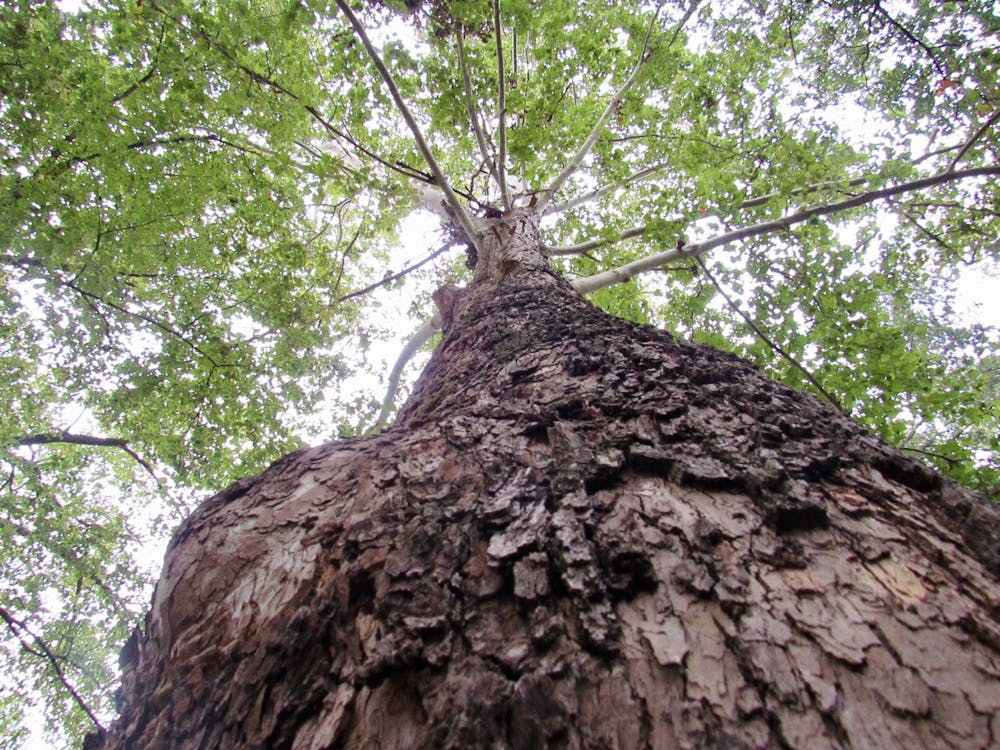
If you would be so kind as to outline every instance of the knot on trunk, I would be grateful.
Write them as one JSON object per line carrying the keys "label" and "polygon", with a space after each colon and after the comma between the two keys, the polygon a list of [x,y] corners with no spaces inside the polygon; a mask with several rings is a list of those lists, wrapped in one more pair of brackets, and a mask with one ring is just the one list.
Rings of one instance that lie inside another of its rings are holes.
{"label": "knot on trunk", "polygon": [[441,327],[442,331],[449,329],[453,318],[455,304],[462,290],[454,284],[449,283],[439,288],[433,293],[432,298],[438,309],[441,322]]}
{"label": "knot on trunk", "polygon": [[542,243],[539,231],[539,215],[531,209],[514,209],[501,217],[482,221],[479,254],[474,281],[497,284],[511,274],[519,272],[535,272],[548,268],[548,261],[542,252]]}

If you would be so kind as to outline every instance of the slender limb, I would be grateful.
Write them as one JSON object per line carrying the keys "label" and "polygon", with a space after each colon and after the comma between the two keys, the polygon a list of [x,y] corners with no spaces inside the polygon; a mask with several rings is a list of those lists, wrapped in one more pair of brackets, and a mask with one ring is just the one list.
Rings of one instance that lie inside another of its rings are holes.
{"label": "slender limb", "polygon": [[697,257],[716,247],[754,237],[789,229],[793,226],[814,217],[833,214],[900,194],[915,191],[961,179],[983,176],[1000,175],[1000,166],[976,168],[954,172],[946,172],[879,190],[867,192],[843,201],[804,209],[788,216],[725,233],[701,242],[654,254],[610,270],[577,280],[572,284],[583,295],[627,281],[638,274],[656,269],[667,263],[682,258]]}
{"label": "slender limb", "polygon": [[122,314],[142,321],[160,330],[177,338],[199,355],[203,357],[213,365],[219,365],[214,359],[196,344],[193,340],[174,328],[150,316],[132,311],[125,307],[88,291],[77,285],[61,279],[57,279],[57,283],[76,292],[82,297],[90,302],[106,306]]}
{"label": "slender limb", "polygon": [[951,254],[956,254],[954,249],[948,244],[938,235],[932,232],[925,227],[907,211],[901,209],[900,214],[902,218],[916,228],[920,233]]}
{"label": "slender limb", "polygon": [[[872,179],[871,175],[867,176],[837,181],[838,180],[827,181],[794,190],[788,195],[807,195],[827,189],[833,189],[843,187],[855,187],[863,184]],[[759,196],[746,200],[740,204],[739,209],[744,209],[756,207],[762,205],[779,196],[780,193],[776,192]]]}
{"label": "slender limb", "polygon": [[[12,615],[5,609],[0,606],[0,619],[4,620],[11,632],[25,651],[35,656],[41,657],[48,661],[60,682],[70,694],[73,699],[100,731],[105,729],[94,713],[67,679],[59,663],[59,659],[52,651],[44,639],[32,632],[23,622]],[[26,634],[34,644],[27,642],[22,634]]]}
{"label": "slender limb", "polygon": [[618,188],[622,188],[651,176],[670,166],[670,162],[660,162],[637,172],[621,181],[602,186],[584,195],[568,200],[553,204],[546,209],[545,214],[556,213],[572,209],[590,201],[599,199]]}
{"label": "slender limb", "polygon": [[646,230],[646,226],[638,226],[630,228],[611,238],[598,238],[569,246],[543,246],[543,252],[549,257],[573,255],[581,255],[600,247],[643,235]]}
{"label": "slender limb", "polygon": [[[666,161],[651,166],[632,175],[620,182],[599,187],[595,190],[582,196],[555,204],[548,208],[546,213],[554,213],[574,208],[588,201],[598,199],[618,188],[627,186],[651,176],[670,166]],[[827,189],[832,189],[842,187],[855,187],[871,180],[873,176],[869,175],[852,179],[826,181],[791,191],[790,195],[807,195]],[[737,207],[741,210],[760,206],[779,196],[778,191],[745,200]]]}
{"label": "slender limb", "polygon": [[917,37],[886,11],[880,2],[875,2],[874,7],[883,17],[905,37],[912,43],[923,49],[934,65],[938,73],[943,76],[946,75],[946,71],[938,59],[934,52],[924,41]]}
{"label": "slender limb", "polygon": [[704,263],[701,258],[696,256],[695,261],[728,305],[763,342],[800,372],[833,406],[846,415],[847,413],[840,404],[837,399],[830,394],[803,365],[794,358],[782,347],[770,338],[739,306],[728,294]]}
{"label": "slender limb", "polygon": [[499,148],[496,166],[496,174],[501,194],[502,202],[505,210],[511,210],[511,198],[506,179],[506,92],[505,73],[499,0],[493,0],[493,13],[497,60],[497,90],[499,114],[498,141]]}
{"label": "slender limb", "polygon": [[130,456],[138,463],[155,479],[159,481],[151,465],[130,448],[128,441],[117,438],[107,438],[71,433],[67,431],[61,431],[57,433],[38,434],[27,436],[16,441],[14,445],[20,447],[53,444],[70,444],[88,446],[119,448]]}
{"label": "slender limb", "polygon": [[227,60],[256,83],[288,97],[299,104],[315,121],[334,137],[347,143],[356,151],[389,169],[412,179],[429,182],[430,178],[421,174],[416,170],[398,163],[394,164],[383,158],[354,139],[347,133],[338,129],[324,117],[316,107],[309,104],[298,95],[277,81],[240,62],[232,51],[217,42],[215,38],[201,28],[186,25],[180,20],[172,16],[155,2],[149,2],[150,9],[160,14],[181,28],[199,37],[216,50]]}
{"label": "slender limb", "polygon": [[946,461],[950,466],[954,466],[957,464],[962,463],[962,460],[949,457],[940,453],[919,448],[903,446],[899,446],[899,450],[918,454]]}
{"label": "slender limb", "polygon": [[945,172],[954,172],[957,165],[962,159],[968,151],[982,135],[986,133],[993,124],[995,124],[1000,117],[1000,110],[998,110],[963,144],[959,152],[950,163]]}
{"label": "slender limb", "polygon": [[389,275],[379,281],[369,285],[362,289],[347,294],[339,298],[329,305],[332,306],[339,304],[353,298],[359,297],[381,287],[401,278],[431,261],[442,254],[454,245],[449,243],[442,246],[424,258],[416,262],[397,273]]}
{"label": "slender limb", "polygon": [[439,164],[430,149],[416,120],[406,104],[393,78],[369,38],[364,28],[345,0],[336,0],[338,6],[348,19],[388,89],[393,100],[410,130],[418,149],[430,169],[437,187],[441,189],[454,216],[471,243],[478,247],[479,232],[452,188]]}
{"label": "slender limb", "polygon": [[14,445],[19,447],[54,444],[68,444],[88,446],[111,447],[123,447],[128,444],[124,439],[93,436],[71,433],[67,431],[61,431],[54,433],[45,433],[26,436],[16,441]]}
{"label": "slender limb", "polygon": [[469,118],[482,158],[491,175],[500,182],[497,177],[496,164],[490,154],[482,127],[480,122],[480,118],[473,94],[470,76],[468,70],[464,42],[464,33],[460,24],[457,33],[458,57],[459,65],[461,72],[466,99]]}
{"label": "slender limb", "polygon": [[[644,235],[646,226],[637,226],[626,230],[618,235],[608,238],[599,238],[568,246],[547,246],[543,249],[549,257],[573,255],[580,255],[600,247]],[[828,181],[792,191],[791,195],[802,194],[809,194],[829,188],[841,186],[848,187],[860,185],[872,178],[867,176],[843,181]],[[554,212],[563,206],[572,207],[582,202],[590,196],[595,196],[602,191],[608,192],[618,186],[639,180],[648,175],[641,172],[629,178],[627,182],[603,187],[586,196],[559,204],[549,211]],[[738,210],[760,206],[779,196],[779,193],[772,193],[746,200],[738,206]]]}
{"label": "slender limb", "polygon": [[681,31],[696,11],[702,0],[692,0],[684,15],[674,28],[670,39],[666,46],[668,50],[674,43],[678,37]]}
{"label": "slender limb", "polygon": [[398,390],[400,378],[405,367],[420,348],[431,339],[440,327],[440,317],[436,314],[432,319],[424,324],[411,338],[404,347],[390,373],[387,391],[381,406],[380,412],[373,427],[369,429],[369,433],[377,431],[382,429],[392,409]]}
{"label": "slender limb", "polygon": [[[575,173],[592,149],[606,124],[612,117],[622,99],[635,83],[643,66],[649,55],[649,44],[651,33],[659,14],[659,5],[645,37],[639,57],[629,76],[609,100],[606,107],[577,152],[547,188],[541,192],[536,208],[541,213],[545,213],[546,206],[566,181]],[[695,7],[700,0],[695,0],[691,7]]]}
{"label": "slender limb", "polygon": [[315,120],[330,134],[337,138],[346,142],[356,151],[389,169],[408,178],[427,183],[431,181],[428,177],[422,174],[417,170],[399,162],[392,163],[384,159],[358,142],[345,132],[335,127],[320,113],[318,109],[310,105],[304,105],[306,112]]}
{"label": "slender limb", "polygon": [[512,79],[516,81],[518,77],[518,66],[517,47],[518,43],[516,26],[513,26],[511,30],[512,34]]}
{"label": "slender limb", "polygon": [[152,61],[147,72],[141,76],[138,80],[112,99],[111,104],[117,104],[130,96],[155,75],[157,74],[159,65],[159,58],[165,36],[166,26],[166,22],[161,22],[159,30],[159,37],[155,52],[151,55]]}

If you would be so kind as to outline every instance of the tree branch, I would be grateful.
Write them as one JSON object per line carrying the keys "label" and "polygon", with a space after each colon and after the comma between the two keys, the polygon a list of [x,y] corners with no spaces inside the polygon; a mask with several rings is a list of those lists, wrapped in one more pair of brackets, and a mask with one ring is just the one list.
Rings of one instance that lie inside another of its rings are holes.
{"label": "tree branch", "polygon": [[725,233],[698,243],[687,245],[645,257],[619,267],[577,280],[572,284],[580,293],[586,294],[627,281],[638,274],[658,268],[666,263],[679,259],[699,256],[712,249],[729,243],[788,229],[811,218],[838,213],[896,195],[915,191],[961,179],[984,176],[1000,175],[1000,166],[974,168],[955,172],[943,172],[932,176],[885,188],[860,194],[844,201],[807,208],[787,216]]}
{"label": "tree branch", "polygon": [[622,188],[651,176],[670,166],[670,162],[660,162],[635,173],[618,182],[605,185],[579,197],[557,203],[546,209],[545,214],[551,214],[569,210],[590,201],[599,199],[618,188]]}
{"label": "tree branch", "polygon": [[918,38],[885,10],[880,1],[876,0],[874,7],[887,21],[912,43],[922,48],[934,65],[938,73],[944,77],[946,71],[931,48],[922,40]]}
{"label": "tree branch", "polygon": [[681,20],[675,25],[670,41],[667,43],[666,48],[669,49],[673,45],[682,29],[690,19],[702,1],[703,0],[692,0]]}
{"label": "tree branch", "polygon": [[472,90],[471,79],[468,71],[464,43],[464,33],[461,25],[459,25],[457,34],[458,60],[463,82],[464,89],[467,101],[467,106],[469,118],[481,155],[490,173],[497,179],[496,164],[489,152]]}
{"label": "tree branch", "polygon": [[[49,662],[59,681],[66,689],[77,704],[85,713],[96,727],[103,732],[105,728],[65,676],[56,656],[52,651],[44,639],[34,633],[21,621],[13,616],[4,608],[0,606],[0,618],[6,622],[10,631],[19,642],[24,650],[36,656],[40,656]],[[29,645],[22,636],[22,632],[28,635],[34,643],[38,650]]]}
{"label": "tree branch", "polygon": [[440,328],[440,316],[436,313],[433,318],[424,324],[411,338],[404,347],[390,373],[387,391],[382,403],[380,411],[375,423],[368,431],[370,433],[383,428],[390,412],[397,394],[400,378],[405,367],[416,353]]}
{"label": "tree branch", "polygon": [[[613,95],[581,146],[569,162],[548,187],[541,192],[536,208],[541,213],[545,213],[546,206],[566,181],[575,173],[592,149],[606,124],[613,115],[622,99],[635,83],[642,67],[649,55],[649,43],[653,28],[659,15],[660,6],[658,6],[648,29],[639,58],[626,80]],[[700,1],[695,0],[681,23],[685,22]]]}
{"label": "tree branch", "polygon": [[558,256],[581,255],[592,250],[603,246],[643,235],[646,230],[646,226],[637,226],[625,230],[613,237],[607,238],[597,238],[570,246],[543,246],[543,253],[550,257]]}
{"label": "tree branch", "polygon": [[782,347],[771,339],[736,303],[728,294],[704,263],[700,257],[694,256],[695,261],[728,305],[762,341],[799,371],[828,401],[842,413],[849,416],[840,404],[816,379],[811,373]]}
{"label": "tree branch", "polygon": [[946,461],[949,465],[954,466],[963,462],[963,460],[950,457],[940,453],[919,448],[903,446],[899,446],[899,450],[909,452],[915,453],[926,456],[939,459]]}
{"label": "tree branch", "polygon": [[436,185],[441,189],[454,216],[471,243],[479,249],[479,232],[449,183],[443,171],[430,149],[416,120],[406,104],[393,78],[369,38],[363,26],[344,0],[336,0],[338,6],[348,19],[356,34],[362,43],[388,89],[393,100],[410,130],[418,149],[431,171]]}
{"label": "tree branch", "polygon": [[125,307],[86,290],[72,282],[56,278],[56,282],[76,292],[86,299],[106,306],[123,314],[143,321],[156,328],[177,338],[198,354],[214,365],[219,365],[215,360],[185,335],[170,326],[142,313],[134,312]]}
{"label": "tree branch", "polygon": [[[836,180],[826,181],[793,190],[789,193],[790,196],[799,195],[807,195],[827,189],[842,187],[856,187],[873,179],[872,174],[860,177],[844,180]],[[739,210],[760,206],[781,195],[781,193],[775,192],[745,200],[739,206]]]}
{"label": "tree branch", "polygon": [[501,194],[501,198],[504,209],[509,211],[512,204],[509,190],[506,179],[506,157],[507,145],[506,122],[506,96],[505,71],[502,40],[499,0],[493,0],[493,16],[497,57],[498,101],[499,116],[498,137],[498,155],[496,167],[496,175]]}
{"label": "tree branch", "polygon": [[71,433],[67,431],[61,431],[56,433],[46,433],[30,435],[15,441],[14,446],[19,447],[54,444],[68,444],[88,446],[111,447],[121,448],[126,446],[128,442],[123,439],[101,437]]}
{"label": "tree branch", "polygon": [[150,464],[136,453],[129,445],[128,441],[123,439],[101,437],[71,433],[67,431],[61,431],[54,433],[43,433],[26,436],[16,441],[13,445],[17,447],[24,447],[57,444],[67,444],[98,447],[112,447],[120,449],[129,455],[138,463],[159,483],[159,480]]}
{"label": "tree branch", "polygon": [[454,245],[451,243],[447,243],[419,261],[405,268],[397,273],[389,275],[379,281],[369,285],[362,289],[347,294],[330,303],[330,307],[341,303],[353,298],[359,297],[394,281],[419,268],[445,252]]}
{"label": "tree branch", "polygon": [[329,133],[337,138],[346,142],[356,151],[389,169],[411,179],[429,182],[429,178],[422,175],[414,169],[389,162],[361,144],[345,132],[332,125],[319,111],[316,107],[308,104],[297,94],[269,76],[263,74],[239,61],[233,52],[217,42],[213,37],[201,28],[186,25],[163,9],[155,2],[150,2],[149,7],[183,29],[199,37],[213,48],[218,50],[223,57],[253,81],[276,92],[288,97],[302,106],[305,111]]}
{"label": "tree branch", "polygon": [[958,164],[973,145],[1000,117],[1000,110],[998,110],[979,128],[973,134],[962,146],[959,152],[953,159],[945,171],[948,172],[953,172]]}

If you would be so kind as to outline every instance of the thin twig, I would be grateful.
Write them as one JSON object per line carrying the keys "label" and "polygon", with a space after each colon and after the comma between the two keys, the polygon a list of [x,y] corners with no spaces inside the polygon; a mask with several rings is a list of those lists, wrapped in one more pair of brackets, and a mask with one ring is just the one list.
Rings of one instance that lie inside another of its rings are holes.
{"label": "thin twig", "polygon": [[496,174],[500,190],[502,203],[506,211],[510,210],[512,204],[509,190],[506,179],[506,157],[507,145],[506,122],[506,89],[502,34],[499,0],[493,0],[493,14],[497,61],[497,89],[499,116],[498,137],[498,155],[496,167]]}
{"label": "thin twig", "polygon": [[[866,175],[866,176],[842,180],[835,180],[827,181],[792,190],[788,196],[807,195],[829,189],[856,187],[874,179],[874,175]],[[775,192],[759,196],[745,200],[739,206],[739,210],[760,206],[781,195],[781,193]]]}
{"label": "thin twig", "polygon": [[904,210],[900,210],[900,214],[902,218],[911,224],[923,235],[937,244],[949,253],[954,254],[956,251],[942,239],[939,235],[935,234],[925,227],[914,217]]}
{"label": "thin twig", "polygon": [[123,314],[143,321],[156,328],[177,338],[199,355],[206,358],[212,365],[217,365],[214,359],[189,338],[169,325],[165,324],[150,316],[132,311],[125,307],[86,290],[75,284],[62,280],[57,280],[58,283],[75,291],[86,299],[102,304]]}
{"label": "thin twig", "polygon": [[672,164],[665,161],[656,163],[633,174],[620,181],[601,186],[594,190],[579,197],[553,204],[545,210],[546,214],[556,213],[572,209],[590,201],[599,199],[616,189],[626,187],[660,172]]}
{"label": "thin twig", "polygon": [[410,178],[430,183],[430,178],[421,175],[417,170],[390,162],[364,146],[345,132],[338,129],[323,116],[316,107],[305,102],[300,96],[277,81],[239,61],[233,52],[219,43],[209,34],[201,28],[188,26],[168,13],[154,2],[150,2],[150,8],[173,22],[178,26],[198,36],[210,46],[219,51],[222,56],[256,83],[288,97],[302,106],[304,110],[330,134],[346,142],[356,151],[389,169]]}
{"label": "thin twig", "polygon": [[597,248],[643,235],[648,228],[644,225],[626,229],[613,237],[605,238],[597,238],[573,245],[567,246],[543,246],[542,250],[548,257],[575,255],[581,255]]}
{"label": "thin twig", "polygon": [[[70,694],[79,707],[83,710],[96,727],[103,733],[105,728],[66,677],[56,657],[44,639],[37,635],[21,621],[13,616],[4,608],[0,606],[0,618],[6,622],[10,631],[26,651],[34,655],[43,657],[48,661],[56,674],[57,678]],[[41,653],[26,642],[22,636],[22,632],[29,636]]]}
{"label": "thin twig", "polygon": [[345,15],[359,38],[389,91],[396,106],[410,130],[416,145],[432,173],[437,187],[443,192],[455,219],[467,236],[470,242],[479,249],[479,232],[465,208],[452,188],[443,171],[430,149],[419,126],[404,100],[392,76],[370,40],[363,26],[344,0],[336,0],[338,6]]}
{"label": "thin twig", "polygon": [[666,46],[667,50],[671,48],[677,39],[681,31],[701,4],[702,0],[692,0],[691,4],[690,4],[679,22],[675,26],[670,39]]}
{"label": "thin twig", "polygon": [[151,54],[152,62],[147,72],[140,77],[140,78],[111,100],[111,105],[116,104],[124,100],[136,91],[156,74],[159,64],[159,57],[165,37],[166,26],[166,22],[161,22],[159,32],[160,32],[156,50]]}
{"label": "thin twig", "polygon": [[806,368],[793,357],[782,347],[770,338],[739,306],[728,294],[700,257],[695,256],[695,261],[731,309],[742,318],[745,323],[753,332],[757,336],[774,351],[803,374],[806,379],[834,406],[845,415],[848,415],[836,398],[831,395]]}
{"label": "thin twig", "polygon": [[918,448],[902,446],[898,448],[903,451],[915,453],[926,456],[943,460],[953,466],[963,462],[962,459],[958,459],[947,456],[940,453]]}
{"label": "thin twig", "polygon": [[938,73],[943,76],[946,72],[932,49],[922,40],[917,37],[899,22],[884,9],[880,2],[875,2],[874,7],[888,22],[898,30],[912,43],[922,48],[934,65]]}
{"label": "thin twig", "polygon": [[406,267],[398,273],[392,274],[385,277],[379,281],[371,284],[359,290],[347,294],[330,303],[330,306],[334,306],[351,299],[359,297],[399,279],[411,272],[421,267],[442,254],[454,245],[450,243],[447,243],[416,263]]}
{"label": "thin twig", "polygon": [[945,172],[953,172],[958,164],[968,151],[974,144],[1000,117],[1000,110],[998,110],[964,143],[959,152],[953,159],[947,168]]}

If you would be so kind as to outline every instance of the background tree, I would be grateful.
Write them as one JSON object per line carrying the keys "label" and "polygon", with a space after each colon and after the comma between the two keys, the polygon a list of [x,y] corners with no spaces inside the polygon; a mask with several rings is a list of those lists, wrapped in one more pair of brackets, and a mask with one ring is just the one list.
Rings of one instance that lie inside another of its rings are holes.
{"label": "background tree", "polygon": [[[363,431],[377,420],[382,394],[349,395],[343,377],[369,365],[369,344],[390,332],[373,314],[392,293],[409,301],[415,331],[433,317],[432,288],[469,277],[459,247],[471,239],[456,206],[474,217],[526,202],[545,209],[544,239],[556,268],[613,313],[735,351],[792,386],[818,392],[891,442],[918,453],[974,488],[996,486],[997,444],[995,330],[966,322],[952,310],[960,271],[970,263],[989,270],[997,255],[996,18],[991,3],[938,4],[707,2],[699,4],[457,3],[358,9],[398,95],[413,114],[410,123],[341,10],[326,3],[101,3],[70,14],[51,4],[11,3],[2,10],[3,284],[4,465],[2,613],[10,664],[24,665],[3,701],[5,724],[17,727],[24,696],[41,694],[74,734],[110,711],[111,653],[143,605],[136,550],[154,529],[190,510],[192,492],[252,472],[300,443]],[[459,197],[445,202],[450,234],[407,274],[394,251],[402,220],[422,203],[439,210],[446,183]],[[420,131],[444,181],[414,140]]]}

